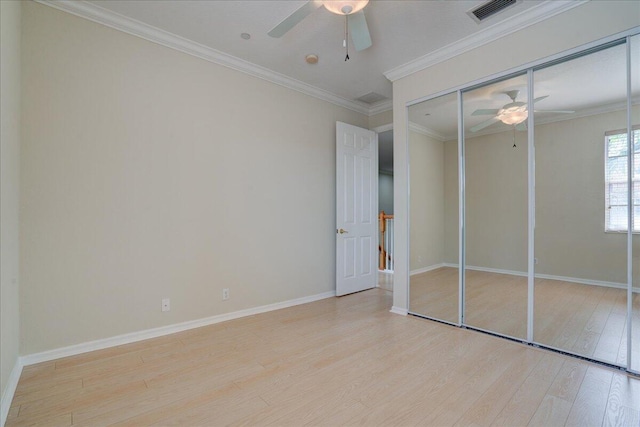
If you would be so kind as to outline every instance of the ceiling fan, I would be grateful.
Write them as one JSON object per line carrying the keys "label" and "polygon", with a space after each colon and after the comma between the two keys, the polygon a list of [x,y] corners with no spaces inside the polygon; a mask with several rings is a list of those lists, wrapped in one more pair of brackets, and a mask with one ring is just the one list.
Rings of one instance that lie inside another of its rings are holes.
{"label": "ceiling fan", "polygon": [[[525,121],[528,117],[527,102],[520,102],[516,101],[520,91],[518,89],[504,92],[511,100],[512,102],[505,104],[501,109],[478,109],[472,113],[472,116],[487,115],[492,115],[493,117],[469,129],[472,132],[477,132],[495,123],[500,122],[510,125],[514,125],[516,130],[527,130]],[[534,112],[539,112],[565,114],[570,114],[576,112],[567,110],[534,110]],[[533,101],[534,104],[548,97],[548,95],[535,98]]]}
{"label": "ceiling fan", "polygon": [[322,6],[329,11],[335,14],[345,16],[347,21],[347,26],[350,30],[351,38],[356,51],[361,51],[371,46],[371,39],[364,13],[362,9],[368,4],[369,0],[310,0],[299,8],[268,32],[268,35],[275,38],[281,37],[314,11]]}

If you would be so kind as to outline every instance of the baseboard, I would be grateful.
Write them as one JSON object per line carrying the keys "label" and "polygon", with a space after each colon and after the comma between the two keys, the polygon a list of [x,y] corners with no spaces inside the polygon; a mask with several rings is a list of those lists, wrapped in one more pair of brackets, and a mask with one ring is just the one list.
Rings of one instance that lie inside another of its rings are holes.
{"label": "baseboard", "polygon": [[18,358],[10,375],[6,386],[2,393],[0,408],[0,426],[4,427],[7,419],[12,400],[15,394],[16,389],[20,378],[23,366],[20,359]]}
{"label": "baseboard", "polygon": [[[527,277],[528,273],[526,272],[510,270],[490,268],[474,266],[467,265],[465,269],[469,270],[487,272],[493,273],[500,274],[512,275],[522,277]],[[455,265],[456,269],[459,266]]]}
{"label": "baseboard", "polygon": [[446,264],[442,263],[438,264],[436,264],[422,268],[410,271],[410,276],[420,274],[434,270],[440,268],[447,266]]}
{"label": "baseboard", "polygon": [[[535,278],[554,280],[587,285],[591,285],[623,289],[628,289],[625,283],[602,281],[553,275],[541,274],[535,274]],[[492,268],[466,265],[466,269],[469,270],[502,274],[524,277],[528,276],[527,272]],[[417,274],[435,269],[436,268],[445,267],[458,268],[458,264],[444,263],[429,267],[425,271],[417,270]],[[640,293],[640,288],[635,286],[632,290],[636,293]],[[415,274],[412,270],[411,275]]]}
{"label": "baseboard", "polygon": [[161,327],[117,336],[88,342],[43,352],[22,356],[20,360],[21,365],[25,366],[107,348],[167,335],[213,324],[244,317],[281,309],[312,302],[336,296],[335,290],[324,293],[238,311]]}
{"label": "baseboard", "polygon": [[394,306],[393,306],[390,311],[392,313],[401,315],[405,316],[408,315],[408,311],[409,310]]}

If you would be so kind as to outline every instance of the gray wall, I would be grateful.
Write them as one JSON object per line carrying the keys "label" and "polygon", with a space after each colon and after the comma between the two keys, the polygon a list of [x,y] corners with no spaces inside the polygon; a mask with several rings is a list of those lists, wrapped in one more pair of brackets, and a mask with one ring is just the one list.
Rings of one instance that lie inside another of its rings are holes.
{"label": "gray wall", "polygon": [[19,224],[18,216],[19,202],[19,162],[21,106],[20,94],[21,70],[20,52],[21,42],[21,2],[0,1],[0,84],[1,102],[0,109],[1,115],[0,130],[0,240],[1,244],[0,255],[0,368],[0,391],[4,399],[11,373],[16,365],[19,353],[20,322],[19,317]]}
{"label": "gray wall", "polygon": [[[589,280],[622,283],[626,281],[626,234],[604,232],[605,207],[604,192],[604,135],[606,131],[625,128],[626,112],[620,111],[536,126],[536,218],[535,251],[539,262],[535,273]],[[512,148],[513,133],[512,131],[466,139],[466,172],[467,264],[471,266],[527,272],[527,167],[526,134],[518,133],[519,142],[517,148]],[[458,234],[453,219],[457,221],[457,175],[447,174],[445,178],[445,217],[452,220],[446,227],[445,245],[446,249],[445,262],[457,263]],[[457,142],[445,142],[445,170],[455,170],[457,159]],[[635,241],[634,254],[640,250],[640,241]]]}
{"label": "gray wall", "polygon": [[379,195],[379,211],[383,210],[387,214],[393,214],[393,175],[388,173],[381,172],[379,175],[378,189]]}
{"label": "gray wall", "polygon": [[[368,128],[368,117],[254,77],[137,38],[34,2],[24,3],[23,64],[23,141],[21,160],[21,270],[22,352],[26,354],[333,291],[335,287],[335,121]],[[171,298],[171,312],[160,312],[161,298]],[[231,299],[222,302],[222,288],[230,288]]]}

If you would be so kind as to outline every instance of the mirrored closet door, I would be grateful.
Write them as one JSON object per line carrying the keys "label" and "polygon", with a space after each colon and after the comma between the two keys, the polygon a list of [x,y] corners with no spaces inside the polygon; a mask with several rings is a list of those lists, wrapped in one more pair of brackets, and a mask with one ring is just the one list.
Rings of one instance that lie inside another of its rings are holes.
{"label": "mirrored closet door", "polygon": [[459,237],[458,204],[458,137],[457,93],[453,93],[413,105],[409,109],[410,197],[410,271],[409,308],[412,313],[455,324],[459,323],[459,306],[458,241]]}
{"label": "mirrored closet door", "polygon": [[410,190],[410,269],[409,312],[417,315],[464,326],[588,358],[640,373],[640,34],[630,35],[495,79],[408,106]]}
{"label": "mirrored closet door", "polygon": [[527,76],[524,74],[463,92],[465,176],[465,296],[464,323],[476,328],[519,339],[527,339],[527,217],[528,213],[527,190],[528,181],[527,164]]}
{"label": "mirrored closet door", "polygon": [[535,291],[534,340],[544,345],[609,363],[622,365],[626,364],[627,282],[627,177],[628,157],[625,131],[627,118],[626,99],[626,44],[621,44],[594,53],[534,71],[535,115],[535,259]]}

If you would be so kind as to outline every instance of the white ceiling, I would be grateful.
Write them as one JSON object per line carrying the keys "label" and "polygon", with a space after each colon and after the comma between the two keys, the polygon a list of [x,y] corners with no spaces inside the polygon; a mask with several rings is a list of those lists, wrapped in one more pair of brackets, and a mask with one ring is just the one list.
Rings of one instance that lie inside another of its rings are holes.
{"label": "white ceiling", "polygon": [[[180,36],[182,46],[187,42],[196,42],[189,49],[200,46],[230,56],[235,68],[254,65],[276,73],[275,80],[281,83],[287,79],[302,83],[305,88],[315,88],[347,101],[347,106],[354,106],[370,114],[390,108],[392,84],[385,76],[401,76],[404,69],[420,68],[492,40],[582,3],[578,1],[546,1],[524,0],[478,25],[465,12],[486,1],[444,0],[418,1],[397,0],[393,1],[372,0],[364,10],[373,42],[373,46],[360,52],[350,51],[351,61],[344,62],[345,53],[342,43],[344,32],[344,18],[319,8],[280,39],[268,37],[267,32],[303,4],[305,0],[215,1],[166,0],[95,0],[80,2],[53,2],[49,0],[38,0],[136,34],[142,26],[147,34],[159,29],[164,34]],[[377,103],[378,111],[371,110],[372,106],[354,100],[372,92],[380,94],[389,99]],[[308,65],[303,58],[310,53],[318,55],[320,61],[315,65]],[[250,40],[241,39],[240,33],[250,33]]]}

